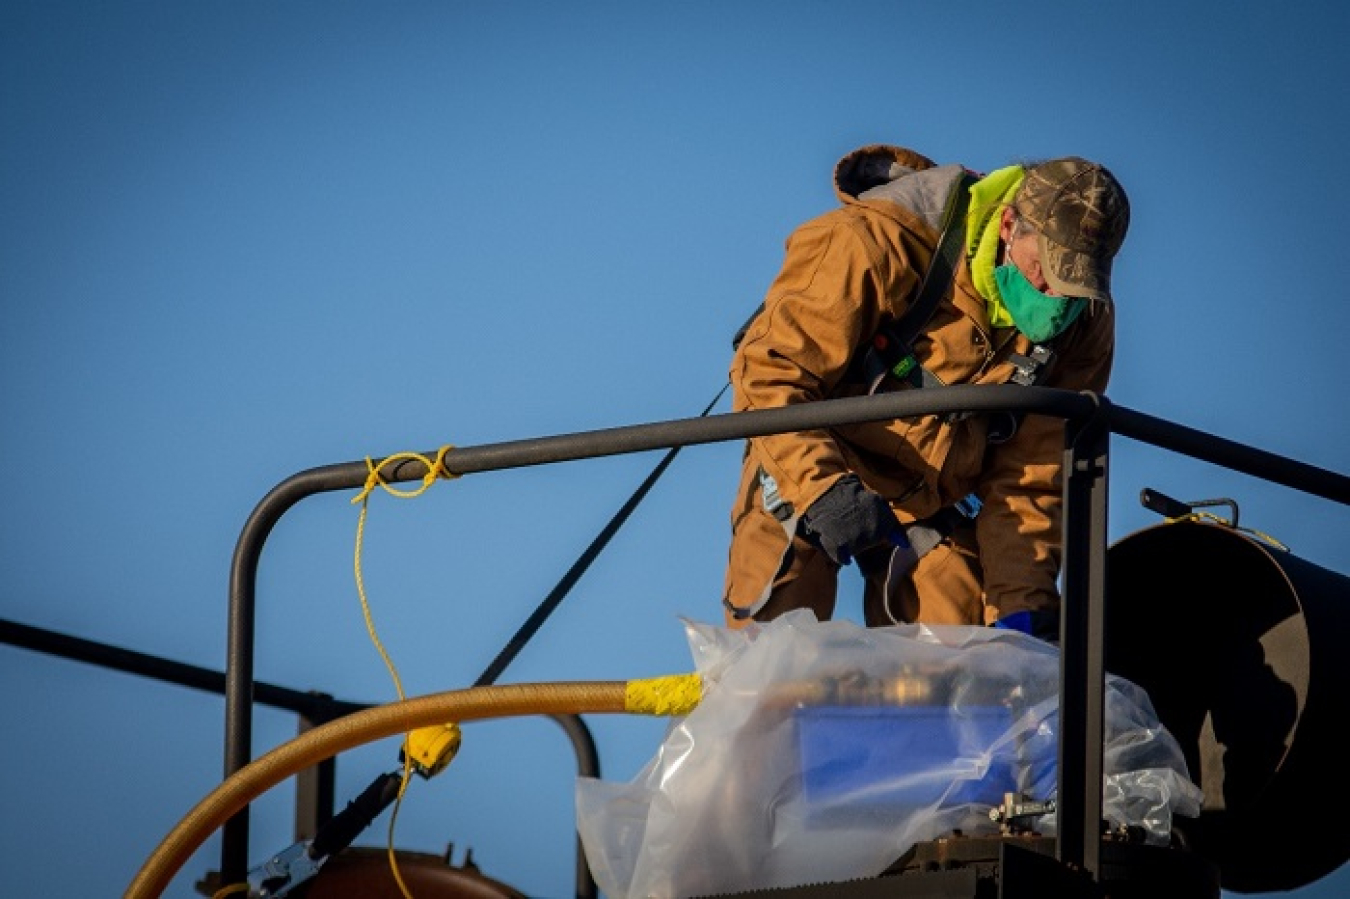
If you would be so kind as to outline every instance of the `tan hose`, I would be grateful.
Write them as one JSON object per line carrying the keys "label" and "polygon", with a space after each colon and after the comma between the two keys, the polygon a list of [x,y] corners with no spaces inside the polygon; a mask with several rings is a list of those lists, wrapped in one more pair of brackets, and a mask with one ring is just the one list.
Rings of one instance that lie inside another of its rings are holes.
{"label": "tan hose", "polygon": [[232,774],[188,813],[157,847],[125,892],[124,899],[157,899],[182,866],[208,837],[251,801],[285,779],[346,750],[381,739],[437,724],[530,714],[545,715],[595,713],[620,713],[634,710],[626,697],[629,682],[550,683],[476,687],[399,701],[357,712],[316,728],[280,746]]}

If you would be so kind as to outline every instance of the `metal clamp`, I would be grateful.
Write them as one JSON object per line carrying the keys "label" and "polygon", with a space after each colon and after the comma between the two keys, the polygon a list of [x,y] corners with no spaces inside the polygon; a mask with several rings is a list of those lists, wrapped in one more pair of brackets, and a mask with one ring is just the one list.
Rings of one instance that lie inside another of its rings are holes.
{"label": "metal clamp", "polygon": [[274,855],[266,862],[252,869],[247,876],[250,899],[279,899],[290,894],[293,889],[313,878],[329,856],[313,859],[309,853],[310,841],[301,841]]}

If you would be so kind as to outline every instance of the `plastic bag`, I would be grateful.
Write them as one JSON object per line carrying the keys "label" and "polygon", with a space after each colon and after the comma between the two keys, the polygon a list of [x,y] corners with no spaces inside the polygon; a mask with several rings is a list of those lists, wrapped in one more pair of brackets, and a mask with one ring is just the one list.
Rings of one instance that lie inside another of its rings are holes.
{"label": "plastic bag", "polygon": [[[579,777],[576,794],[578,829],[596,883],[610,899],[695,896],[877,876],[916,843],[960,830],[970,835],[999,833],[988,812],[1011,791],[1038,803],[1055,799],[1059,660],[1057,649],[1015,631],[979,627],[907,625],[869,629],[847,621],[817,622],[810,611],[798,611],[740,631],[686,621],[687,636],[705,691],[697,709],[672,724],[654,759],[627,785]],[[1167,845],[1173,815],[1198,816],[1202,796],[1190,779],[1179,745],[1160,723],[1146,694],[1128,681],[1108,675],[1106,687],[1104,751],[1104,815],[1112,825],[1142,828],[1149,843]],[[1054,834],[1052,814],[1034,820],[1037,832]]]}

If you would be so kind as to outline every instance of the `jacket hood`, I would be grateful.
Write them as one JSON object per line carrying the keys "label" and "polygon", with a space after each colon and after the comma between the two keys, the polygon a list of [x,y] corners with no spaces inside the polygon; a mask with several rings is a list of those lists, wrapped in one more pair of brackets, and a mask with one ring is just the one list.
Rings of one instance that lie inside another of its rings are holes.
{"label": "jacket hood", "polygon": [[834,181],[836,192],[841,200],[857,199],[865,191],[892,181],[904,175],[934,167],[935,163],[928,158],[912,150],[891,145],[873,144],[855,150],[845,156],[837,163],[834,173]]}
{"label": "jacket hood", "polygon": [[911,150],[887,145],[873,145],[858,150],[844,157],[836,166],[835,179],[837,198],[846,205],[863,204],[897,218],[907,227],[925,226],[934,232],[931,240],[942,227],[952,192],[968,172],[963,166],[955,164],[937,165],[927,158]]}

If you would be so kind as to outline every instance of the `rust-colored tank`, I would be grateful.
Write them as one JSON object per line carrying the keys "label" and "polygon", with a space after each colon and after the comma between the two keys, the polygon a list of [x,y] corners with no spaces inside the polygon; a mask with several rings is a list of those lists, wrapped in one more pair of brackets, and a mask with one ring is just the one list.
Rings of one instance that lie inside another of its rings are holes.
{"label": "rust-colored tank", "polygon": [[[315,877],[291,894],[301,899],[405,899],[392,873],[387,848],[355,846],[336,854],[326,862]],[[526,899],[526,895],[499,881],[483,875],[468,858],[462,866],[451,865],[448,856],[396,850],[395,855],[400,875],[412,896],[418,899]]]}

